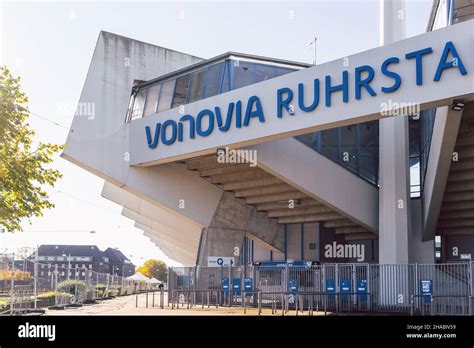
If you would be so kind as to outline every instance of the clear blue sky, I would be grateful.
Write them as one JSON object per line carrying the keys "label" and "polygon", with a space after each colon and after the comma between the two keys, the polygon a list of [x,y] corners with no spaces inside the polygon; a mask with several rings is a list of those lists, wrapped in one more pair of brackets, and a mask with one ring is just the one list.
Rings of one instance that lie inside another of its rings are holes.
{"label": "clear blue sky", "polygon": [[[22,77],[22,87],[29,97],[30,119],[31,127],[36,130],[38,140],[64,144],[99,32],[103,30],[206,58],[212,57],[227,51],[234,51],[312,63],[315,49],[308,44],[317,36],[318,64],[379,46],[379,1],[327,1],[249,1],[245,2],[213,1],[170,2],[158,1],[77,2],[65,1],[43,2],[18,2],[12,1],[0,3],[0,63],[8,66],[14,74]],[[100,248],[117,247],[138,264],[149,258],[159,258],[173,265],[178,265],[169,259],[133,226],[132,221],[120,215],[121,207],[99,196],[104,181],[58,157],[53,165],[64,173],[64,177],[52,191],[50,198],[56,205],[55,209],[45,212],[45,217],[32,219],[32,224],[24,223],[25,233],[1,235],[0,248],[14,249],[23,246],[35,246],[39,244],[97,244]],[[406,0],[407,37],[425,33],[432,0]],[[95,234],[86,233],[94,229]]]}

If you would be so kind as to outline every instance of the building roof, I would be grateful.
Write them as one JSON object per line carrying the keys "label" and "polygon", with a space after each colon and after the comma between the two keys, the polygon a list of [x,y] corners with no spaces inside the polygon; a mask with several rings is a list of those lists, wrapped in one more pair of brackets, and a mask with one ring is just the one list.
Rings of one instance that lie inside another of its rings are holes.
{"label": "building roof", "polygon": [[[64,255],[79,256],[87,256],[96,259],[102,260],[103,257],[107,257],[109,261],[107,262],[114,264],[127,264],[131,266],[135,267],[125,255],[119,250],[111,248],[108,248],[104,251],[100,250],[96,245],[53,245],[43,245],[39,246],[38,251],[38,256],[60,256]],[[29,258],[34,258],[36,253],[33,253]]]}
{"label": "building roof", "polygon": [[41,245],[38,249],[38,255],[55,256],[69,255],[74,256],[82,256],[103,257],[104,253],[98,247],[94,245]]}
{"label": "building roof", "polygon": [[262,63],[266,62],[273,65],[279,65],[285,67],[295,67],[306,68],[312,66],[311,64],[287,60],[267,57],[249,54],[235,52],[231,51],[214,57],[191,65],[175,71],[160,76],[151,80],[145,81],[136,86],[139,88],[147,86],[155,83],[159,81],[164,81],[184,74],[193,71],[198,70],[199,68],[208,66],[226,59],[239,59],[262,62]]}
{"label": "building roof", "polygon": [[110,263],[115,264],[119,264],[126,263],[134,267],[134,266],[130,261],[120,250],[113,248],[108,247],[104,252],[107,256],[109,259]]}

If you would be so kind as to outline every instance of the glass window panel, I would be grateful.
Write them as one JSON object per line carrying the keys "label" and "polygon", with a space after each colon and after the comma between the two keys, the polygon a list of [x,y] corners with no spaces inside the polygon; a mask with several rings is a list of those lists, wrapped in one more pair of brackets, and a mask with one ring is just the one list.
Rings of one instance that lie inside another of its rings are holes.
{"label": "glass window panel", "polygon": [[440,248],[441,246],[441,236],[435,236],[435,246],[436,248]]}
{"label": "glass window panel", "polygon": [[419,186],[420,184],[420,162],[418,157],[413,157],[415,158],[410,158],[410,185],[413,186]]}
{"label": "glass window panel", "polygon": [[225,68],[223,82],[221,90],[221,94],[222,93],[229,91],[231,89],[230,82],[230,67],[232,66],[233,62],[229,60],[228,59],[225,63]]}
{"label": "glass window panel", "polygon": [[363,123],[359,125],[359,138],[360,154],[365,155],[378,156],[379,152],[379,132],[378,121],[373,121],[369,122]]}
{"label": "glass window panel", "polygon": [[321,131],[321,153],[327,157],[335,161],[338,161],[339,155],[338,151],[339,141],[339,128]]}
{"label": "glass window panel", "polygon": [[202,99],[205,80],[206,72],[207,68],[204,68],[191,73],[190,83],[188,97],[187,95],[186,103],[190,103],[194,101]]}
{"label": "glass window panel", "polygon": [[255,83],[267,80],[275,77],[276,75],[276,69],[274,66],[270,66],[266,65],[256,64],[255,67]]}
{"label": "glass window panel", "polygon": [[418,120],[410,119],[409,122],[409,139],[410,157],[417,156],[419,156],[421,151],[420,150],[420,121]]}
{"label": "glass window panel", "polygon": [[275,76],[281,76],[295,71],[298,69],[286,68],[280,67],[276,67]]}
{"label": "glass window panel", "polygon": [[357,162],[358,150],[357,146],[358,130],[358,125],[351,125],[351,126],[340,127],[340,138],[341,146],[340,151],[341,151],[339,160],[342,165],[355,172],[357,171]]}
{"label": "glass window panel", "polygon": [[151,115],[149,114],[154,114],[156,111],[158,99],[161,87],[161,84],[158,84],[147,89],[147,96],[146,103],[144,111],[144,116]]}
{"label": "glass window panel", "polygon": [[205,98],[213,96],[218,94],[219,92],[220,85],[222,76],[222,71],[224,66],[224,62],[210,66],[208,69],[206,80],[205,90],[204,91],[203,98]]}
{"label": "glass window panel", "polygon": [[176,80],[175,79],[163,82],[161,92],[158,104],[158,110],[156,111],[160,112],[169,109],[171,106],[172,99]]}
{"label": "glass window panel", "polygon": [[378,157],[362,156],[360,156],[359,161],[359,176],[360,176],[366,180],[374,184],[377,184],[378,161]]}
{"label": "glass window panel", "polygon": [[177,79],[176,86],[174,93],[173,101],[172,104],[172,108],[179,107],[177,106],[184,105],[186,102],[186,97],[188,92],[188,88],[190,76],[190,74],[189,74],[182,76]]}
{"label": "glass window panel", "polygon": [[420,122],[421,134],[421,138],[420,142],[421,146],[421,168],[420,166],[421,174],[421,186],[423,186],[428,160],[431,141],[432,134],[435,118],[436,109],[429,109],[421,111]]}
{"label": "glass window panel", "polygon": [[297,139],[317,151],[317,144],[318,136],[318,132],[314,132],[316,133],[310,133],[295,137],[297,138]]}
{"label": "glass window panel", "polygon": [[240,61],[233,61],[234,73],[234,89],[236,89],[250,85],[254,83],[255,79],[254,68],[254,64],[246,62]]}
{"label": "glass window panel", "polygon": [[142,117],[145,102],[146,94],[146,90],[139,90],[136,95],[133,109],[131,117],[131,121]]}

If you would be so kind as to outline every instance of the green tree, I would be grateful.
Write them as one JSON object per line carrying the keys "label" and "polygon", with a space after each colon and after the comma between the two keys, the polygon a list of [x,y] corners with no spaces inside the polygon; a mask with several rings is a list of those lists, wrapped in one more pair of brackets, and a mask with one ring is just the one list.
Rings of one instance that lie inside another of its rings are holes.
{"label": "green tree", "polygon": [[27,104],[28,100],[25,94],[20,90],[20,78],[12,76],[9,70],[5,67],[0,67],[0,226],[10,231],[21,231],[21,225],[22,219],[28,219],[34,216],[43,216],[43,210],[55,207],[48,199],[44,186],[48,185],[52,186],[62,176],[59,171],[47,167],[53,160],[53,155],[63,148],[62,146],[39,142],[34,146],[33,141],[35,134],[27,122],[29,115]]}
{"label": "green tree", "polygon": [[138,267],[136,271],[150,278],[154,277],[155,278],[163,282],[167,282],[167,265],[162,261],[154,259],[150,259],[145,262],[141,267]]}

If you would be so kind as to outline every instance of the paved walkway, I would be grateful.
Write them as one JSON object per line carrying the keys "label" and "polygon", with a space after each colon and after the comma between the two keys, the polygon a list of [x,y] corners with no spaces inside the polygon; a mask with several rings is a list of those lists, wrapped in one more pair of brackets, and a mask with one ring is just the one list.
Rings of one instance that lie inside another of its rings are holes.
{"label": "paved walkway", "polygon": [[[166,315],[164,316],[174,315],[257,315],[257,308],[247,308],[247,314],[244,314],[243,308],[239,307],[230,308],[226,307],[220,307],[202,308],[199,306],[187,310],[186,306],[175,309],[167,308],[163,309],[159,308],[159,295],[155,296],[155,307],[152,309],[152,296],[149,294],[148,302],[149,308],[146,308],[146,294],[140,294],[138,301],[138,308],[136,308],[136,295],[118,297],[113,299],[100,301],[98,304],[86,305],[76,308],[70,308],[62,310],[46,310],[46,315]],[[264,308],[261,315],[271,315],[271,309]],[[324,313],[318,312],[313,315],[324,315]],[[288,315],[295,315],[295,311],[291,311]],[[299,315],[309,315],[306,311],[305,313]],[[281,311],[276,314],[281,316]]]}

